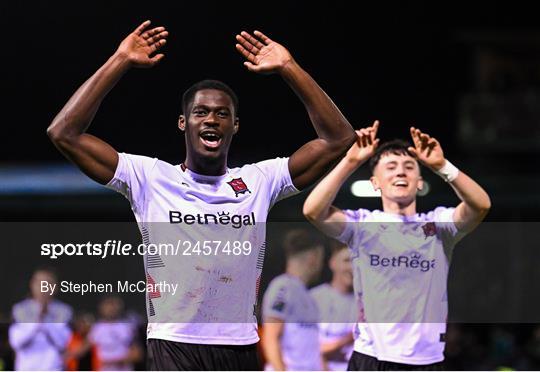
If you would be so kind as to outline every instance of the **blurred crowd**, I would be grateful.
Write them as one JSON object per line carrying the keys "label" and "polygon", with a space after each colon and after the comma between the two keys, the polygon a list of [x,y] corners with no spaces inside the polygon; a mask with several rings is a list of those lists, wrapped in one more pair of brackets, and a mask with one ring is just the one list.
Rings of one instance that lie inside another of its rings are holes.
{"label": "blurred crowd", "polygon": [[[318,282],[324,263],[324,247],[300,233],[293,234],[284,246],[287,259],[286,270],[272,281],[263,295],[260,353],[262,365],[269,369],[278,369],[280,361],[291,367],[299,362],[308,363],[311,357],[312,365],[296,365],[295,369],[345,370],[352,349],[354,321],[361,318],[354,301],[349,254],[343,245],[333,245],[327,264],[333,276],[327,284]],[[114,295],[104,296],[97,305],[97,314],[79,311],[40,290],[40,281],[56,283],[58,279],[53,269],[41,268],[35,271],[29,284],[30,296],[13,306],[11,317],[3,316],[0,328],[0,370],[145,370],[145,316],[125,309],[123,299]],[[447,326],[445,364],[447,370],[540,370],[540,324],[456,324],[452,323]],[[320,313],[319,322],[314,318],[313,313]],[[356,311],[343,314],[348,308]],[[351,323],[343,323],[343,319],[350,319]],[[314,312],[306,311],[311,305]],[[340,315],[330,314],[342,310]],[[341,322],[331,322],[337,318]]]}
{"label": "blurred crowd", "polygon": [[3,319],[0,340],[0,369],[5,370],[130,370],[145,369],[144,358],[145,322],[144,317],[124,308],[124,302],[119,296],[113,295],[103,297],[97,305],[97,314],[74,311],[72,307],[56,299],[47,292],[41,291],[41,282],[52,284],[59,283],[55,272],[52,268],[40,268],[34,272],[30,281],[30,296],[13,306],[11,319]]}

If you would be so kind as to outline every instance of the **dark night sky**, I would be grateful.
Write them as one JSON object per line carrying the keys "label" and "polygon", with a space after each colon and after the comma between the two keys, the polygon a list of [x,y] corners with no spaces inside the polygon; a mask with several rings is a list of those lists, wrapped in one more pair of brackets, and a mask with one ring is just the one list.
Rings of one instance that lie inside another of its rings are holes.
{"label": "dark night sky", "polygon": [[[515,31],[537,33],[540,29],[536,12],[516,1],[498,5],[491,2],[448,3],[430,2],[358,2],[353,9],[351,1],[313,2],[229,2],[224,1],[145,3],[122,1],[96,2],[59,2],[37,1],[33,3],[19,2],[2,2],[1,9],[5,43],[1,51],[3,64],[3,138],[0,157],[4,163],[31,164],[66,162],[46,137],[45,129],[70,96],[114,51],[122,39],[145,19],[152,19],[154,25],[165,25],[170,32],[163,62],[151,70],[131,70],[106,98],[89,131],[109,142],[118,150],[157,157],[176,164],[184,159],[183,137],[176,127],[181,93],[194,82],[206,78],[222,79],[236,91],[240,99],[240,130],[231,147],[230,166],[277,156],[287,156],[315,135],[303,106],[278,75],[264,76],[248,72],[242,64],[242,57],[234,50],[235,34],[243,30],[259,29],[287,47],[296,59],[320,84],[342,110],[356,128],[370,124],[375,118],[382,121],[380,136],[383,140],[408,136],[408,126],[414,124],[440,139],[452,159],[468,158],[456,135],[458,97],[472,89],[471,76],[471,53],[457,35],[464,31]],[[519,167],[518,154],[502,154],[502,158],[513,167]]]}
{"label": "dark night sky", "polygon": [[241,105],[241,131],[233,146],[232,161],[239,162],[290,153],[314,134],[301,105],[279,76],[259,76],[246,71],[234,47],[234,35],[241,30],[259,28],[288,48],[305,69],[311,73],[335,101],[355,126],[366,125],[376,118],[382,120],[381,137],[407,136],[406,127],[413,122],[453,145],[452,125],[455,120],[456,95],[467,89],[467,58],[454,36],[458,30],[485,29],[525,29],[538,26],[534,15],[512,4],[512,8],[448,5],[444,6],[425,3],[364,5],[359,3],[353,11],[350,2],[336,1],[323,3],[279,3],[175,2],[138,6],[130,2],[86,3],[73,2],[65,3],[40,1],[33,4],[11,2],[2,6],[10,41],[3,50],[6,110],[3,129],[8,132],[0,153],[1,159],[19,162],[63,161],[45,137],[45,128],[73,91],[105,61],[125,35],[147,17],[171,31],[163,63],[151,70],[130,71],[106,99],[91,128],[91,132],[102,137],[121,150],[158,156],[170,161],[181,160],[183,152],[183,139],[175,127],[180,93],[196,80],[210,77],[224,80],[238,92]]}

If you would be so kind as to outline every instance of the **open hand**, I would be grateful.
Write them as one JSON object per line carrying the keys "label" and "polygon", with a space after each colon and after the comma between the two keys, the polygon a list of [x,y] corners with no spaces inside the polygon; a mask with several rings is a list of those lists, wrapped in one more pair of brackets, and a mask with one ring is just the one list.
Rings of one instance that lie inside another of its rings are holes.
{"label": "open hand", "polygon": [[135,67],[146,68],[151,67],[158,63],[164,56],[163,54],[155,54],[159,49],[165,45],[168,34],[164,27],[157,27],[147,30],[145,29],[152,23],[148,20],[140,25],[130,34],[123,40],[118,48],[117,52],[127,58],[131,65]]}
{"label": "open hand", "polygon": [[240,35],[236,35],[237,44],[236,48],[247,60],[244,64],[250,71],[260,73],[267,74],[279,72],[290,62],[294,61],[288,50],[280,44],[272,40],[261,32],[254,30],[254,36],[243,30]]}

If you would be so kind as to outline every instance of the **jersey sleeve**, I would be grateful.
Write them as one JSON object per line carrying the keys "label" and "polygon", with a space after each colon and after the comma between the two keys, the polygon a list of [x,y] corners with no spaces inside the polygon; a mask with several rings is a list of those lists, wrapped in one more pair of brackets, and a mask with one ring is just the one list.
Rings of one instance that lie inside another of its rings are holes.
{"label": "jersey sleeve", "polygon": [[445,253],[448,257],[451,257],[451,254],[455,245],[464,235],[463,233],[460,233],[455,224],[453,217],[456,208],[439,207],[431,212],[432,214],[431,218],[434,222],[437,228],[437,232],[441,240],[442,240]]}
{"label": "jersey sleeve", "polygon": [[262,173],[269,183],[271,201],[270,206],[273,206],[276,202],[300,192],[293,184],[289,170],[288,163],[289,158],[277,158],[263,161],[254,164]]}
{"label": "jersey sleeve", "polygon": [[263,320],[270,318],[276,318],[284,321],[288,319],[288,315],[291,313],[293,304],[291,303],[289,290],[284,282],[278,283],[271,283],[264,295],[263,300]]}
{"label": "jersey sleeve", "polygon": [[145,188],[152,170],[157,163],[157,159],[148,157],[123,153],[119,153],[118,164],[113,179],[105,186],[120,193],[129,200],[135,213],[140,213],[144,203],[144,194]]}
{"label": "jersey sleeve", "polygon": [[351,248],[358,246],[361,239],[362,229],[362,225],[361,223],[366,221],[369,217],[370,211],[363,209],[356,210],[342,210],[346,218],[344,230],[336,239],[341,242],[348,245]]}

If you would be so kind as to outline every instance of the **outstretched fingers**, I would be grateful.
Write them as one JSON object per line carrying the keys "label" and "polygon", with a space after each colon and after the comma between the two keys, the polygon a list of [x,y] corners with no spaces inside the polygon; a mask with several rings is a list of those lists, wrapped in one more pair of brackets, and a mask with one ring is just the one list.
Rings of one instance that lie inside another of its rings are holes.
{"label": "outstretched fingers", "polygon": [[144,32],[141,36],[144,39],[148,41],[150,40],[157,35],[165,31],[165,27],[159,26],[161,27],[156,27],[150,30]]}
{"label": "outstretched fingers", "polygon": [[150,59],[151,60],[153,65],[157,64],[159,62],[164,58],[164,54],[160,54],[162,53],[158,54],[157,54]]}
{"label": "outstretched fingers", "polygon": [[150,45],[151,49],[152,47],[152,52],[150,53],[153,53],[157,51],[163,47],[166,43],[166,39],[161,39]]}
{"label": "outstretched fingers", "polygon": [[260,49],[264,47],[265,45],[260,40],[253,36],[249,33],[245,31],[243,31],[239,34],[255,47],[258,49]]}
{"label": "outstretched fingers", "polygon": [[256,54],[258,53],[260,49],[256,47],[256,45],[251,42],[245,37],[242,35],[236,35],[236,39],[238,43],[239,44],[245,49],[249,51],[251,53]]}
{"label": "outstretched fingers", "polygon": [[236,48],[249,62],[254,63],[255,63],[255,55],[252,53],[242,45],[240,44],[236,44]]}
{"label": "outstretched fingers", "polygon": [[163,31],[153,36],[148,38],[147,41],[148,45],[151,45],[165,39],[168,35],[168,31]]}
{"label": "outstretched fingers", "polygon": [[370,129],[371,131],[371,136],[373,141],[375,141],[377,135],[378,129],[380,124],[378,120],[375,120],[373,124]]}
{"label": "outstretched fingers", "polygon": [[260,39],[261,39],[265,46],[271,43],[272,41],[271,39],[261,32],[257,30],[254,31],[255,36],[256,36]]}
{"label": "outstretched fingers", "polygon": [[146,20],[135,29],[134,32],[137,35],[141,35],[141,34],[151,23],[151,21],[150,20]]}

